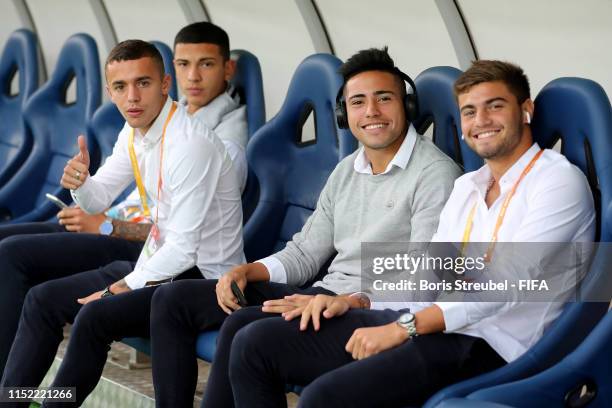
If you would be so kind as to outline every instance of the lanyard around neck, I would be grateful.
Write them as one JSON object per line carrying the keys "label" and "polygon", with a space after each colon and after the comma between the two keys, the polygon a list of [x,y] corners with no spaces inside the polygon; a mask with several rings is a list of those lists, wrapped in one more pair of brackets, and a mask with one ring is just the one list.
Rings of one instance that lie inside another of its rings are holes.
{"label": "lanyard around neck", "polygon": [[[485,261],[490,262],[495,245],[498,239],[498,233],[505,217],[508,206],[516,191],[520,183],[533,167],[544,151],[542,148],[532,159],[524,169],[519,178],[515,183],[503,203],[499,214],[497,220],[493,234],[485,255]],[[475,202],[469,213],[463,236],[461,248],[461,255],[464,256],[469,240],[473,226],[473,220],[478,202]]]}
{"label": "lanyard around neck", "polygon": [[[128,147],[130,158],[135,180],[143,208],[144,216],[150,219],[150,210],[147,203],[146,193],[138,165],[136,154],[134,148],[134,142],[135,132],[134,128],[131,128],[128,143]],[[162,183],[162,174],[163,148],[166,130],[171,119],[177,108],[175,103],[173,102],[169,113],[166,119],[162,129],[160,148],[160,158],[158,179],[157,200],[158,204],[156,207],[156,217],[155,222],[157,222],[159,206],[159,200]]]}

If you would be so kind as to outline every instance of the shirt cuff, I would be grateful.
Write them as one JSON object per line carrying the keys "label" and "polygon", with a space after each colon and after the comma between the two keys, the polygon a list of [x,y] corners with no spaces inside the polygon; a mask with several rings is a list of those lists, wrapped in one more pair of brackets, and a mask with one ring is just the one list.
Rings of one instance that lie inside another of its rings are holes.
{"label": "shirt cuff", "polygon": [[407,302],[400,302],[378,301],[373,301],[372,303],[371,301],[370,309],[375,310],[386,310],[384,309],[400,310],[408,308],[410,308],[411,304]]}
{"label": "shirt cuff", "polygon": [[257,261],[256,262],[264,265],[267,269],[269,273],[270,277],[270,282],[273,282],[287,284],[287,276],[286,271],[283,264],[276,257],[272,256],[267,257]]}
{"label": "shirt cuff", "polygon": [[91,184],[90,179],[90,175],[79,188],[75,190],[70,190],[71,195],[75,203],[80,204],[79,201],[81,201],[83,197],[86,197],[92,194]]}
{"label": "shirt cuff", "polygon": [[123,278],[128,287],[133,290],[138,289],[144,287],[147,281],[146,277],[143,276],[142,270],[135,270],[130,273]]}
{"label": "shirt cuff", "polygon": [[445,332],[453,332],[460,328],[466,326],[468,322],[467,316],[467,312],[464,304],[460,302],[435,302],[434,304],[438,306],[442,310],[445,324]]}

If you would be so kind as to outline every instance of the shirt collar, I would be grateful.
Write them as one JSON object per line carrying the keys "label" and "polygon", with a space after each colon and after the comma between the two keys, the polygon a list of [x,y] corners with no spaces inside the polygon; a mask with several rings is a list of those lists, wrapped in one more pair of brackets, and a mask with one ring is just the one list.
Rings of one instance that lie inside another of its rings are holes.
{"label": "shirt collar", "polygon": [[[191,117],[196,117],[206,124],[211,129],[213,129],[221,122],[224,115],[238,107],[240,103],[238,94],[234,89],[233,85],[229,84],[225,92],[222,93],[212,100],[206,105],[202,107],[192,114]],[[187,108],[187,100],[184,96],[179,103]]]}
{"label": "shirt collar", "polygon": [[[505,186],[512,185],[520,176],[527,165],[540,150],[539,144],[535,143],[506,171],[499,181],[500,188],[503,190]],[[492,176],[489,166],[486,164],[476,171],[475,171],[471,178],[472,181],[476,187],[482,190],[488,188],[488,186]]]}
{"label": "shirt collar", "polygon": [[143,137],[139,129],[135,129],[135,134],[139,135],[142,138],[143,142],[154,144],[161,138],[164,124],[167,118],[171,108],[173,102],[172,98],[168,96],[161,111],[147,132]]}
{"label": "shirt collar", "polygon": [[[411,124],[403,141],[400,147],[391,161],[390,161],[382,175],[388,173],[392,168],[394,166],[405,169],[411,156],[413,150],[416,143],[417,135],[416,129]],[[354,170],[359,173],[364,174],[373,174],[370,161],[366,156],[364,147],[362,146],[359,150],[355,158],[354,165]]]}

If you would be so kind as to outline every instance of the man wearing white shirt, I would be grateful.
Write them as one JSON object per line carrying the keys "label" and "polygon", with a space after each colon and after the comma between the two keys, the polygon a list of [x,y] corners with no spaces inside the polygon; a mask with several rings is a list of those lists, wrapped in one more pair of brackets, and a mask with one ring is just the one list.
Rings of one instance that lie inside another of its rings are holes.
{"label": "man wearing white shirt", "polygon": [[[157,405],[178,407],[192,406],[197,374],[195,343],[200,331],[218,327],[231,312],[230,321],[239,307],[231,288],[232,281],[241,289],[250,305],[261,305],[263,301],[293,294],[300,299],[308,299],[317,294],[336,294],[358,291],[361,283],[360,250],[362,241],[394,241],[429,242],[438,223],[439,213],[459,172],[459,168],[430,141],[417,133],[411,122],[415,117],[416,94],[407,94],[406,84],[410,79],[397,68],[386,50],[370,49],[355,54],[340,68],[346,84],[338,94],[337,109],[363,147],[340,162],[329,177],[319,197],[316,208],[303,227],[282,250],[267,258],[232,269],[218,281],[178,282],[172,286],[161,287],[152,301],[151,326],[153,373]],[[227,407],[232,405],[233,399],[227,376],[227,357],[232,340],[226,329],[227,319],[217,343],[217,350],[203,402],[204,407]],[[315,279],[321,267],[333,256],[332,261],[323,278],[308,289],[298,288]],[[269,317],[257,306],[254,311],[258,318]]]}
{"label": "man wearing white shirt", "polygon": [[[134,211],[139,205],[138,191],[134,191],[126,200],[104,213],[88,214],[78,207],[65,208],[57,214],[59,222],[38,222],[4,226],[0,226],[0,274],[3,283],[0,288],[0,379],[14,338],[26,293],[31,287],[48,280],[55,279],[96,268],[116,260],[136,262],[149,231],[151,224],[133,222],[142,214],[140,210]],[[241,105],[236,90],[228,82],[235,72],[235,62],[230,59],[230,46],[228,34],[221,28],[209,22],[197,22],[184,27],[177,33],[174,42],[175,69],[177,81],[184,96],[179,102],[194,117],[204,122],[223,142],[240,178],[241,189],[245,186],[247,170],[245,149],[248,137],[246,107]],[[122,219],[120,210],[129,206],[129,219]],[[75,252],[81,255],[77,258],[73,257]]]}
{"label": "man wearing white shirt", "polygon": [[[354,406],[420,406],[436,391],[447,385],[489,371],[517,358],[540,338],[544,328],[558,316],[563,302],[445,302],[392,304],[397,309],[361,310],[354,309],[383,309],[390,304],[373,303],[363,294],[338,296],[319,295],[305,304],[288,305],[287,299],[268,303],[263,309],[272,312],[284,311],[283,316],[260,320],[241,329],[234,338],[229,359],[229,372],[234,399],[238,407],[268,407],[285,406],[284,383],[307,385],[300,398],[301,407]],[[562,156],[551,150],[543,150],[533,141],[529,124],[534,113],[527,78],[519,67],[498,61],[477,61],[456,81],[455,90],[461,114],[463,134],[469,146],[487,161],[482,168],[457,179],[452,193],[440,216],[440,224],[432,240],[440,242],[483,242],[492,244],[508,242],[588,242],[594,239],[595,217],[592,196],[585,176]],[[231,320],[247,313],[247,309],[236,313]],[[490,260],[496,253],[487,251]]]}
{"label": "man wearing white shirt", "polygon": [[112,154],[94,176],[88,177],[89,157],[83,136],[78,138],[80,153],[69,161],[62,177],[62,186],[71,189],[76,202],[86,211],[97,212],[104,210],[134,179],[138,183],[143,207],[152,221],[151,232],[135,266],[129,262],[114,262],[98,269],[46,282],[31,289],[26,297],[18,331],[7,364],[1,386],[37,386],[49,368],[62,337],[62,328],[67,323],[73,323],[70,341],[53,386],[76,387],[76,402],[79,406],[98,382],[111,342],[129,336],[148,336],[150,299],[158,286],[146,284],[168,281],[179,276],[217,278],[234,266],[244,262],[242,242],[242,218],[239,179],[224,145],[202,121],[192,119],[184,107],[179,106],[168,97],[170,77],[164,74],[162,57],[153,45],[139,40],[129,40],[116,45],[107,59],[105,70],[109,95],[126,120]]}

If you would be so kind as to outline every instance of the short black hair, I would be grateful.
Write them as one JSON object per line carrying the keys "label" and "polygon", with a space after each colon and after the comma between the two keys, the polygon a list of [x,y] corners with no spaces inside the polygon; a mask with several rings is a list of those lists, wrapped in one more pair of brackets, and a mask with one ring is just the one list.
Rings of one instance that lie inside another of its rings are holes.
{"label": "short black hair", "polygon": [[110,63],[118,61],[128,61],[135,60],[147,57],[152,58],[158,67],[160,74],[160,78],[164,79],[165,71],[163,60],[161,55],[157,48],[152,44],[145,41],[134,39],[126,40],[119,43],[112,49],[107,58],[105,65],[105,70]]}
{"label": "short black hair", "polygon": [[404,96],[406,92],[406,86],[400,70],[396,67],[394,62],[388,52],[388,47],[386,46],[381,49],[373,48],[362,50],[353,55],[339,67],[338,71],[342,76],[344,81],[344,85],[354,76],[367,71],[381,71],[393,74],[396,78]]}
{"label": "short black hair", "polygon": [[221,27],[209,22],[196,22],[182,28],[175,37],[174,44],[174,48],[179,43],[195,44],[196,43],[204,43],[215,44],[220,48],[220,52],[225,61],[230,59],[230,46],[228,34]]}

